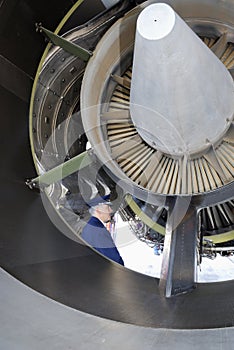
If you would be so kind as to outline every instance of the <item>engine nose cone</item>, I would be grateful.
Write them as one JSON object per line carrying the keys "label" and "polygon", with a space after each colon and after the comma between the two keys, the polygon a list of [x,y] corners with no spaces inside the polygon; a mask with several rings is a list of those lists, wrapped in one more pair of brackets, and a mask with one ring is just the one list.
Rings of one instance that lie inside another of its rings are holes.
{"label": "engine nose cone", "polygon": [[169,5],[162,3],[157,3],[148,6],[140,14],[137,21],[133,65],[130,99],[130,114],[138,132],[145,141],[153,147],[166,153],[172,155],[191,154],[199,152],[206,148],[208,144],[217,142],[221,138],[228,128],[233,115],[234,107],[234,86],[232,77],[223,64],[202,41],[174,11]]}

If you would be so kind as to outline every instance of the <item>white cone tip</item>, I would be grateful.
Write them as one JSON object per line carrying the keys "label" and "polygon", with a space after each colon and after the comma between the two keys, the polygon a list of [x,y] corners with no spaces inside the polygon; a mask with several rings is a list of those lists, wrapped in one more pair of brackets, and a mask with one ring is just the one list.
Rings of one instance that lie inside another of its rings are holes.
{"label": "white cone tip", "polygon": [[174,26],[175,22],[175,13],[173,9],[168,5],[164,3],[158,3],[147,6],[141,13],[138,18],[137,23],[137,30],[139,34],[143,37],[148,40],[158,40],[163,38],[169,34],[172,30]]}

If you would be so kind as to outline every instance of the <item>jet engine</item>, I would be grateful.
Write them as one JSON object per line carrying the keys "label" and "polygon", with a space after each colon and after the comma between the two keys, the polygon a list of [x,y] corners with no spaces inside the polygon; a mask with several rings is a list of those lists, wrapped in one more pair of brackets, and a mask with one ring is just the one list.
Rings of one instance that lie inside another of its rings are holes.
{"label": "jet engine", "polygon": [[53,218],[57,224],[66,222],[67,234],[75,240],[80,240],[79,235],[88,216],[87,202],[95,195],[110,194],[115,209],[130,226],[137,237],[151,246],[161,244],[163,248],[163,260],[159,286],[167,297],[190,291],[196,287],[195,278],[196,267],[201,261],[203,255],[215,256],[216,252],[231,252],[234,245],[234,125],[233,121],[234,101],[234,6],[231,0],[223,1],[169,0],[162,2],[149,0],[144,2],[121,1],[83,25],[64,31],[51,32],[39,23],[36,28],[49,42],[40,63],[32,92],[30,112],[30,135],[32,152],[38,177],[27,182],[31,188],[39,187],[43,193],[45,205],[53,208]]}

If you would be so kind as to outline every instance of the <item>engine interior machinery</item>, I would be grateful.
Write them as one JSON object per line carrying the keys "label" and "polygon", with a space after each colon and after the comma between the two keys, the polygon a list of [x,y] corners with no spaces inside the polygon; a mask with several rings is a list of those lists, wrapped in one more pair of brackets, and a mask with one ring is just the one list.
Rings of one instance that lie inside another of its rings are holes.
{"label": "engine interior machinery", "polygon": [[[31,97],[30,118],[30,130],[31,146],[38,177],[26,182],[32,188],[39,187],[42,191],[46,207],[53,207],[53,221],[58,225],[66,225],[66,234],[73,239],[80,241],[79,234],[88,216],[87,202],[93,195],[110,193],[115,209],[130,226],[137,237],[151,246],[158,244],[163,245],[163,261],[159,287],[166,298],[193,290],[196,286],[195,279],[196,268],[205,253],[214,258],[216,252],[234,251],[234,127],[233,123],[234,91],[234,6],[231,0],[224,2],[186,0],[167,0],[162,3],[157,1],[136,2],[120,1],[110,9],[86,23],[61,35],[51,32],[39,23],[36,28],[50,41],[39,65]],[[156,25],[155,33],[162,31],[162,37],[153,37],[151,25]],[[150,8],[156,11],[149,25]],[[168,15],[173,23],[168,30]],[[157,17],[157,10],[163,9],[162,14]]]}

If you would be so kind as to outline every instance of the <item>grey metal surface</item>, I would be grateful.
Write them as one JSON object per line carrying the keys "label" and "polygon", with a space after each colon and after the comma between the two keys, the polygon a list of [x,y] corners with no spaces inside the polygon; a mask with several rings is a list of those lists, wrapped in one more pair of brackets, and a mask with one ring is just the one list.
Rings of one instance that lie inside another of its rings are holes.
{"label": "grey metal surface", "polygon": [[175,204],[175,207],[169,209],[168,213],[169,217],[167,221],[165,238],[161,273],[159,286],[167,297],[180,294],[185,292],[192,291],[196,286],[195,281],[196,275],[197,259],[196,248],[198,240],[198,213],[194,207],[182,200],[183,201],[178,200]]}
{"label": "grey metal surface", "polygon": [[34,291],[12,277],[4,271],[0,269],[0,284],[1,288],[0,299],[0,348],[3,350],[35,350],[47,349],[52,350],[62,350],[66,349],[73,350],[94,350],[98,349],[107,350],[111,349],[116,350],[120,348],[127,350],[154,350],[155,348],[161,350],[198,350],[202,349],[223,350],[227,350],[232,349],[234,340],[234,328],[186,331],[180,330],[172,330],[160,328],[155,329],[129,325],[97,317],[72,309],[54,301]]}

